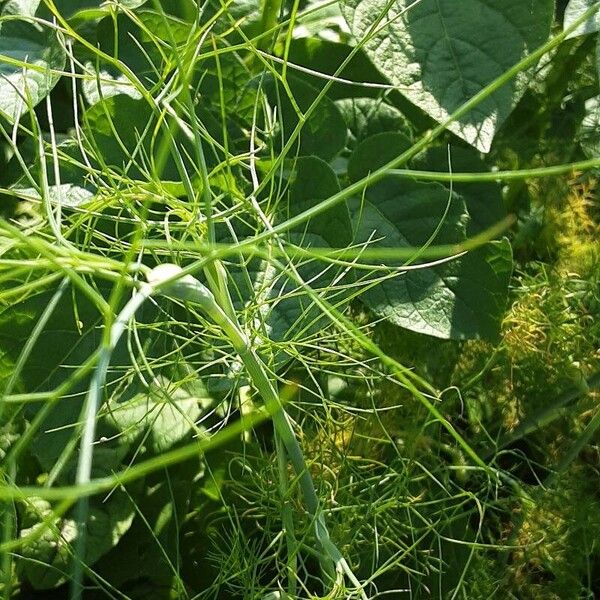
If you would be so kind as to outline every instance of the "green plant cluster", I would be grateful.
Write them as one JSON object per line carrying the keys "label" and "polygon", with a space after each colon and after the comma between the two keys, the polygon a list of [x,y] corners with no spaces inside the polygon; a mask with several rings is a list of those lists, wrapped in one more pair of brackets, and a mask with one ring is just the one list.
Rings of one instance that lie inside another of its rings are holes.
{"label": "green plant cluster", "polygon": [[2,0],[0,8],[0,594],[6,599],[190,599],[592,598],[600,593],[599,440],[600,294],[600,1],[336,0]]}

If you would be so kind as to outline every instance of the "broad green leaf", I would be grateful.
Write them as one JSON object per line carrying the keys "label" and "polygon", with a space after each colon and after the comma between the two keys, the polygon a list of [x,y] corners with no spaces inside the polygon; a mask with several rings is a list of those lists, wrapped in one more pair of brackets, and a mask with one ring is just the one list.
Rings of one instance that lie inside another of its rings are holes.
{"label": "broad green leaf", "polygon": [[[194,22],[198,17],[199,4],[194,0],[161,0],[160,5],[162,10],[167,14],[181,19],[188,22]],[[201,5],[203,9],[205,5]]]}
{"label": "broad green leaf", "polygon": [[40,3],[40,0],[8,0],[2,8],[1,12],[2,16],[11,15],[28,16],[30,17],[34,15]]}
{"label": "broad green leaf", "polygon": [[[292,174],[289,180],[290,189],[286,205],[280,212],[280,219],[293,217],[316,205],[321,201],[328,198],[339,191],[339,184],[336,176],[332,169],[323,161],[315,157],[303,157],[294,161]],[[320,236],[325,244],[331,247],[343,248],[350,243],[352,234],[348,210],[343,205],[321,215],[315,216],[302,226],[302,232]],[[336,224],[336,228],[331,227],[332,219]]]}
{"label": "broad green leaf", "polygon": [[[565,9],[564,22],[564,29],[566,29],[574,24],[574,22],[583,16],[583,14],[594,6],[598,4],[598,0],[571,0]],[[571,38],[600,31],[600,7],[594,15],[574,30],[569,36]]]}
{"label": "broad green leaf", "polygon": [[[375,25],[377,32],[366,41],[365,50],[376,66],[406,97],[436,120],[442,122],[460,106],[525,56],[545,42],[549,35],[554,11],[554,0],[538,0],[534,3],[517,0],[496,0],[492,3],[485,0],[423,0],[417,4],[404,0],[396,0],[385,15],[388,0],[345,0],[344,11],[352,32],[358,40],[363,40]],[[485,153],[489,151],[495,134],[525,90],[530,75],[523,73],[509,82],[456,123],[449,129]],[[382,17],[387,26],[377,27]]]}
{"label": "broad green leaf", "polygon": [[[229,43],[234,44],[244,44],[248,39],[252,39],[263,33],[262,24],[262,0],[235,0],[227,5],[227,16],[219,18],[219,14],[223,14],[223,5],[221,0],[209,0],[201,4],[202,8],[199,16],[202,26],[210,23],[211,31],[216,35],[226,35]],[[191,12],[184,20],[190,23]],[[233,31],[231,25],[234,21],[237,25]],[[181,0],[169,0],[176,3]]]}
{"label": "broad green leaf", "polygon": [[[23,558],[18,563],[21,573],[35,589],[50,589],[66,581],[72,569],[73,555],[73,544],[78,536],[79,525],[70,512],[63,518],[52,517],[52,506],[45,500],[33,497],[29,499],[21,523],[20,537],[24,538],[43,529],[41,536],[33,542],[25,544],[20,553]],[[86,522],[87,534],[86,550],[84,559],[87,565],[92,565],[103,555],[116,545],[131,525],[135,512],[134,506],[127,494],[121,489],[115,489],[107,498],[95,497],[91,499]],[[110,476],[120,466],[125,451],[113,448],[96,448],[94,452],[93,478]],[[50,518],[50,528],[43,524],[42,519]]]}
{"label": "broad green leaf", "polygon": [[[96,351],[101,342],[100,313],[85,295],[68,288],[62,295],[59,303],[49,317],[44,328],[37,338],[21,371],[17,375],[13,393],[41,392],[54,389],[69,380],[80,366]],[[17,362],[26,340],[30,339],[32,331],[54,294],[58,283],[53,286],[46,285],[22,298],[13,296],[0,311],[0,390],[4,390]],[[71,386],[68,394],[54,403],[45,418],[43,427],[36,432],[28,448],[29,455],[35,459],[30,461],[40,466],[43,472],[51,469],[71,438],[76,434],[80,411],[89,382],[84,378]],[[34,271],[30,276],[3,282],[0,293],[17,289],[21,284],[33,282],[46,273]],[[113,355],[114,364],[130,365],[126,344],[119,344]],[[23,415],[31,421],[43,407],[44,403],[29,403],[24,406]],[[110,372],[106,390],[112,390],[114,382],[122,376],[122,372]],[[108,290],[101,283],[97,291],[108,296]],[[139,334],[146,340],[145,332]]]}
{"label": "broad green leaf", "polygon": [[63,69],[65,62],[65,53],[52,32],[48,30],[40,30],[37,26],[21,21],[8,21],[0,28],[0,114],[11,121],[18,120],[28,109],[28,104],[35,106],[47,96],[56,84],[60,76],[57,72]]}
{"label": "broad green leaf", "polygon": [[206,58],[196,72],[194,86],[200,99],[199,105],[205,107],[216,107],[220,113],[222,103],[227,109],[227,127],[229,131],[230,145],[240,140],[243,148],[247,148],[248,144],[247,136],[243,132],[249,130],[252,126],[254,112],[256,104],[260,104],[257,91],[257,81],[251,82],[252,75],[247,65],[235,53],[230,53]]}
{"label": "broad green leaf", "polygon": [[[161,14],[152,10],[141,10],[136,15],[147,30],[151,32],[153,36],[155,36],[169,43],[175,42],[177,44],[183,43],[189,38],[191,30],[189,23],[173,17],[167,14]],[[140,30],[139,35],[142,42],[146,42],[150,41],[148,34],[144,30]]]}
{"label": "broad green leaf", "polygon": [[[94,336],[93,331],[99,315],[87,299],[79,294],[66,292],[61,299],[60,309],[54,311],[40,335],[20,376],[20,382],[14,391],[35,391],[66,379],[73,366],[79,364],[94,351],[100,338]],[[55,290],[45,288],[31,292],[24,299],[14,295],[9,302],[4,302],[0,310],[0,353],[2,362],[7,365],[14,365],[35,324],[54,294]],[[17,290],[20,285],[36,281],[33,275],[3,282],[0,293]],[[2,373],[0,388],[4,387],[6,374]],[[35,272],[38,277],[43,273]]]}
{"label": "broad green leaf", "polygon": [[163,376],[158,376],[146,392],[137,394],[131,399],[119,402],[113,402],[108,405],[107,424],[117,429],[125,442],[132,443],[148,432],[149,437],[146,442],[155,454],[166,451],[195,431],[195,422],[200,415],[202,407],[206,407],[211,401],[199,380],[180,385],[172,383]]}
{"label": "broad green leaf", "polygon": [[381,99],[368,98],[344,98],[335,102],[343,116],[349,131],[348,146],[352,148],[365,139],[376,134],[391,132],[403,134],[410,138],[411,133],[410,126],[407,120],[398,109],[388,104]]}
{"label": "broad green leaf", "polygon": [[299,15],[296,24],[293,34],[295,39],[310,38],[314,39],[317,36],[323,40],[340,43],[346,43],[349,39],[349,33],[348,28],[340,8],[339,3],[311,3],[311,10]]}
{"label": "broad green leaf", "polygon": [[469,218],[463,198],[438,183],[418,182],[411,179],[397,179],[389,177],[366,189],[364,206],[358,199],[353,201],[351,209],[352,218],[358,240],[362,242],[373,237],[383,240],[377,244],[387,247],[421,246],[435,235],[431,243],[435,245],[458,243],[465,239],[466,228]]}
{"label": "broad green leaf", "polygon": [[[397,325],[413,331],[445,339],[465,339],[475,337],[493,339],[497,337],[507,295],[509,279],[512,267],[510,245],[505,241],[488,244],[458,260],[399,273],[364,292],[360,298],[375,312]],[[367,190],[365,203],[355,200],[352,206],[358,241],[373,239],[374,247],[420,247],[429,242],[433,244],[453,244],[464,239],[469,218],[464,201],[456,194],[437,184],[394,180],[389,178]]]}
{"label": "broad green leaf", "polygon": [[[69,183],[65,183],[60,185],[54,185],[49,187],[49,199],[52,204],[59,204],[63,207],[72,208],[77,208],[90,201],[94,198],[94,193],[83,187]],[[33,188],[13,188],[15,192],[19,197],[37,201],[41,201],[41,197],[38,191]]]}

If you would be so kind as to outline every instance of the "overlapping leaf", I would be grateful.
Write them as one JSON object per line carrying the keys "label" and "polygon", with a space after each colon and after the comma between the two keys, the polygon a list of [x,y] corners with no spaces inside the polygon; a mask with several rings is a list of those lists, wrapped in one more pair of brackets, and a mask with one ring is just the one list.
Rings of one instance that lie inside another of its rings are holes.
{"label": "overlapping leaf", "polygon": [[[53,516],[51,503],[36,497],[29,499],[21,521],[20,538],[27,539],[31,537],[31,541],[25,543],[21,552],[22,559],[18,562],[21,572],[35,589],[50,589],[67,580],[73,564],[73,545],[80,534],[80,525],[71,513],[64,517]],[[84,558],[87,565],[92,565],[104,554],[114,547],[131,525],[135,512],[135,508],[129,496],[122,490],[115,490],[108,499],[97,498],[93,499],[87,515],[86,525],[88,541]],[[110,476],[119,464],[124,452],[119,452],[114,449],[95,449],[94,477]],[[43,520],[50,520],[49,526]]]}
{"label": "overlapping leaf", "polygon": [[11,121],[18,120],[31,106],[35,106],[47,96],[56,84],[65,63],[65,53],[54,32],[39,27],[24,21],[10,19],[0,26],[0,115]]}

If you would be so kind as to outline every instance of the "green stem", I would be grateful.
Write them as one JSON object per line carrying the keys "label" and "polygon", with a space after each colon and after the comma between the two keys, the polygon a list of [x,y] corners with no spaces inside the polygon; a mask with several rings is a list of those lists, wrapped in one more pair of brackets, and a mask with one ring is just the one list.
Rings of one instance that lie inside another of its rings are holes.
{"label": "green stem", "polygon": [[418,180],[442,182],[469,183],[495,182],[517,180],[535,179],[561,175],[578,171],[586,171],[592,169],[600,168],[600,157],[587,160],[539,168],[491,172],[483,172],[447,173],[431,171],[423,171],[407,169],[392,169],[388,172],[388,176],[403,178],[413,178]]}
{"label": "green stem", "polygon": [[[267,33],[275,29],[281,9],[282,0],[263,0],[263,3],[261,17],[261,33]],[[273,40],[273,36],[265,36],[260,39],[258,45],[258,49],[265,51],[269,49]]]}
{"label": "green stem", "polygon": [[295,531],[293,519],[292,509],[288,495],[288,465],[284,448],[281,440],[277,432],[275,435],[275,444],[277,452],[277,456],[279,483],[279,487],[282,505],[282,523],[284,528],[287,548],[287,573],[288,583],[287,590],[290,598],[295,598],[297,589],[297,550],[298,544],[295,535]]}

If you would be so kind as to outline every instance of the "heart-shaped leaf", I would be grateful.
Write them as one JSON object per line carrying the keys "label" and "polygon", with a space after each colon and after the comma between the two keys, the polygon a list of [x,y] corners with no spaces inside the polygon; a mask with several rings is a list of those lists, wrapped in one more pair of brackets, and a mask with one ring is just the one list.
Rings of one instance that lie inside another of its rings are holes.
{"label": "heart-shaped leaf", "polygon": [[[352,32],[359,41],[368,36],[365,48],[367,54],[384,75],[410,100],[438,121],[442,122],[466,101],[548,39],[554,11],[554,0],[538,0],[531,2],[516,0],[423,0],[418,3],[396,0],[386,12],[389,2],[385,0],[346,0],[344,12]],[[450,130],[484,152],[489,151],[495,133],[520,98],[528,82],[528,75],[524,72],[498,90],[461,119],[450,126]]]}
{"label": "heart-shaped leaf", "polygon": [[[406,329],[445,339],[464,339],[478,337],[493,339],[498,335],[500,322],[505,306],[512,263],[510,243],[504,241],[490,243],[456,260],[399,273],[366,290],[361,298],[375,313]],[[372,244],[376,247],[419,247],[429,242],[435,244],[452,244],[464,240],[469,218],[464,199],[438,184],[422,183],[409,180],[400,181],[389,178],[369,189],[364,201],[355,200],[352,206],[358,241],[375,240]]]}

